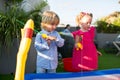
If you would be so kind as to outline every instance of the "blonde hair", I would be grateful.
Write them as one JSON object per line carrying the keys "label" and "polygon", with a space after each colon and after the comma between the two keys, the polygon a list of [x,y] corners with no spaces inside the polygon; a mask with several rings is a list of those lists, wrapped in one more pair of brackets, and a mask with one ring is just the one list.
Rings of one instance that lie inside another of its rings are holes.
{"label": "blonde hair", "polygon": [[93,17],[92,13],[90,13],[80,12],[76,17],[76,24],[78,25],[79,24],[81,19],[86,15],[90,16],[92,18]]}
{"label": "blonde hair", "polygon": [[42,15],[42,19],[41,24],[42,28],[45,28],[47,24],[53,24],[58,25],[60,21],[59,17],[55,12],[51,11],[45,11]]}

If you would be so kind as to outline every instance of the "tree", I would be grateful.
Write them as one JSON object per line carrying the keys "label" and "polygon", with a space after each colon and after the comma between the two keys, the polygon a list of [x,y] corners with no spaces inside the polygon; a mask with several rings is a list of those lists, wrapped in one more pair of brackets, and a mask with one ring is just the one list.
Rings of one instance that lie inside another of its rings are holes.
{"label": "tree", "polygon": [[101,19],[96,22],[98,26],[97,28],[98,32],[112,33],[119,33],[120,31],[120,12],[116,11],[117,12],[114,12],[107,16],[101,18]]}

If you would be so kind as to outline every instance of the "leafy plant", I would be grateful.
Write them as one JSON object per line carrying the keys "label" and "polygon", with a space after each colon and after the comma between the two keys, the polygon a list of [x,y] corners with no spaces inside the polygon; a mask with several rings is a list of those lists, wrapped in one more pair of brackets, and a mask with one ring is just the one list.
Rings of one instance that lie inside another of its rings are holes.
{"label": "leafy plant", "polygon": [[[36,26],[40,26],[40,25],[41,19],[41,15],[40,17],[39,12],[41,12],[41,9],[45,7],[47,4],[46,2],[42,3],[40,3],[40,5],[33,10],[29,12],[25,12],[24,10],[20,8],[20,3],[18,3],[14,0],[13,3],[11,2],[6,3],[6,9],[8,9],[4,12],[0,12],[0,34],[1,38],[0,43],[0,47],[4,46],[7,47],[11,46],[13,41],[15,38],[19,39],[21,34],[21,28],[25,27],[24,26],[24,23],[30,18],[32,18],[34,20],[35,24],[35,26]],[[40,27],[39,27],[39,31],[40,29]],[[20,1],[22,0],[17,0]],[[40,6],[41,5],[43,6]]]}
{"label": "leafy plant", "polygon": [[17,22],[17,20],[20,20],[24,21],[28,20],[24,17],[26,17],[26,15],[23,10],[22,10],[17,6],[19,5],[14,4],[16,5],[13,5],[6,8],[10,8],[4,13],[0,13],[0,34],[1,38],[0,43],[2,45],[6,45],[6,46],[10,45],[13,39],[15,38],[19,38],[20,36],[20,29],[24,26]]}

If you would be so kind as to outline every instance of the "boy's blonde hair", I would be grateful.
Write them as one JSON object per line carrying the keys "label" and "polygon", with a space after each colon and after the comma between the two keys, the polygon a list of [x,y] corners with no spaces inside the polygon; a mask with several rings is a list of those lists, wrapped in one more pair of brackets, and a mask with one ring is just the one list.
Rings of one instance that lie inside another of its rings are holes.
{"label": "boy's blonde hair", "polygon": [[89,17],[93,17],[92,13],[90,13],[80,12],[76,17],[76,21],[77,25],[80,24],[80,20],[86,15],[91,16]]}
{"label": "boy's blonde hair", "polygon": [[41,24],[42,28],[45,28],[47,24],[51,24],[52,25],[53,24],[58,25],[60,20],[59,17],[55,12],[51,11],[45,11],[42,15],[42,19]]}

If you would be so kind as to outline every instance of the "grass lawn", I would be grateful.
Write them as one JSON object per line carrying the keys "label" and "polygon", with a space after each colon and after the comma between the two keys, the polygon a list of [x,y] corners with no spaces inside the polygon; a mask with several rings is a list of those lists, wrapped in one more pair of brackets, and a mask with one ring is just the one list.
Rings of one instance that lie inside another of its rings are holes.
{"label": "grass lawn", "polygon": [[[98,62],[99,60],[98,65],[98,70],[109,69],[116,68],[120,68],[120,55],[116,56],[116,54],[106,53],[102,50],[100,50],[98,51],[102,52],[102,56],[99,56]],[[9,74],[7,75],[0,75],[0,80],[14,80],[14,76]],[[60,59],[59,64],[57,70],[57,72],[65,72],[63,68],[63,64],[61,60]]]}
{"label": "grass lawn", "polygon": [[116,68],[120,68],[120,55],[116,56],[116,53],[112,54],[113,53],[106,53],[102,50],[99,51],[101,51],[103,55],[101,56],[99,56],[99,60],[98,67],[99,70],[104,69],[109,69]]}

